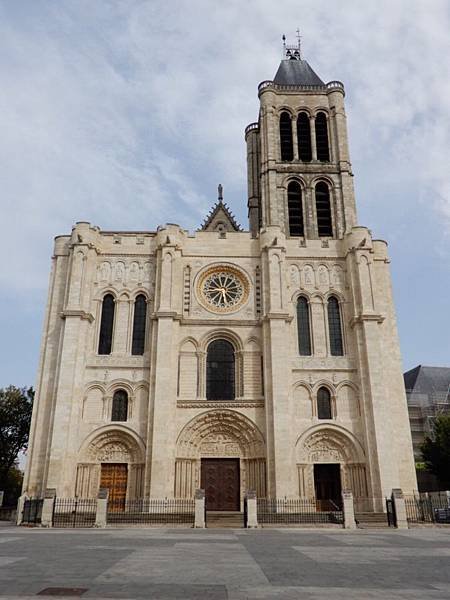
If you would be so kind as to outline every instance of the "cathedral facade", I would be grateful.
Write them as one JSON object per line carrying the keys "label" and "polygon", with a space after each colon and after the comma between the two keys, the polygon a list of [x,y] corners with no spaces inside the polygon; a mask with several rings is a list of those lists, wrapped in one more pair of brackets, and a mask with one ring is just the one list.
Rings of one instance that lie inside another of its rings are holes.
{"label": "cathedral facade", "polygon": [[260,497],[306,497],[339,502],[341,488],[351,489],[355,497],[382,497],[398,487],[410,493],[417,488],[386,244],[357,223],[344,103],[344,86],[338,81],[324,83],[301,56],[299,47],[285,45],[285,55],[273,80],[259,84],[260,111],[258,121],[246,127],[249,231],[241,231],[221,196],[200,230],[192,233],[173,223],[145,232],[103,231],[88,222],[77,222],[70,235],[56,237],[24,486],[27,495],[37,496],[52,487],[59,496],[96,497],[100,487],[107,487],[113,499],[192,497],[196,488],[205,488],[209,509],[238,510],[247,490],[255,490]]}

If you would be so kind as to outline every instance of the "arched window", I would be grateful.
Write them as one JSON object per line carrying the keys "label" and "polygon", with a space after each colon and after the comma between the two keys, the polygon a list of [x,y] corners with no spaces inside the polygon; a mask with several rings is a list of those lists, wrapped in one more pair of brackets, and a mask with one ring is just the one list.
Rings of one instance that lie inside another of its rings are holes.
{"label": "arched window", "polygon": [[146,298],[142,293],[136,297],[134,305],[133,335],[132,340],[132,355],[143,355],[145,347],[145,337],[146,323],[147,305]]}
{"label": "arched window", "polygon": [[279,122],[280,136],[281,160],[286,161],[293,161],[293,152],[292,129],[292,125],[290,113],[284,112],[280,116],[280,124]]}
{"label": "arched window", "polygon": [[329,187],[325,182],[320,182],[316,185],[315,189],[316,209],[318,233],[319,237],[332,237],[333,233],[331,211]]}
{"label": "arched window", "polygon": [[114,298],[112,294],[108,294],[103,298],[102,309],[99,339],[98,354],[103,355],[107,355],[111,353],[112,345],[113,326],[114,322],[115,304]]}
{"label": "arched window", "polygon": [[324,387],[320,387],[318,391],[317,396],[317,414],[319,419],[332,419],[331,398],[330,393],[328,389]]}
{"label": "arched window", "polygon": [[309,116],[303,112],[298,115],[297,122],[298,151],[300,160],[307,162],[312,161],[311,137],[310,124]]}
{"label": "arched window", "polygon": [[311,342],[310,327],[309,304],[308,300],[304,297],[300,296],[297,302],[297,320],[298,342],[299,354],[303,356],[307,356],[311,355]]}
{"label": "arched window", "polygon": [[343,349],[342,330],[339,303],[336,297],[332,296],[328,300],[328,323],[329,329],[330,351],[332,356],[343,356]]}
{"label": "arched window", "polygon": [[317,156],[318,161],[330,161],[328,135],[327,118],[325,113],[320,112],[316,115],[315,122],[316,146]]}
{"label": "arched window", "polygon": [[233,345],[226,340],[219,339],[211,342],[208,347],[207,352],[206,391],[207,400],[233,400],[235,397],[235,355]]}
{"label": "arched window", "polygon": [[289,232],[290,236],[304,236],[304,225],[301,188],[300,184],[296,181],[291,181],[288,186],[288,204],[289,226]]}
{"label": "arched window", "polygon": [[128,415],[128,393],[124,390],[117,390],[114,394],[112,404],[112,408],[111,421],[127,421]]}

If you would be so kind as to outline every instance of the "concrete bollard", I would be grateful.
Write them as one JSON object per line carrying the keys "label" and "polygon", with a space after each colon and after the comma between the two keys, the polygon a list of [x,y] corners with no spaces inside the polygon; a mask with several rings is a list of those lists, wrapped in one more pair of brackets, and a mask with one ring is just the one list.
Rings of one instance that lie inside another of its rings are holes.
{"label": "concrete bollard", "polygon": [[97,507],[96,514],[95,527],[101,528],[105,528],[107,524],[107,508],[108,504],[109,488],[100,488],[98,493],[97,500]]}
{"label": "concrete bollard", "polygon": [[408,529],[408,524],[407,519],[405,502],[402,490],[400,488],[396,488],[392,490],[392,499],[394,507],[396,522],[396,527],[399,529]]}
{"label": "concrete bollard", "polygon": [[346,529],[356,529],[356,524],[355,520],[354,507],[353,496],[352,491],[348,489],[344,489],[342,492],[343,514],[344,521],[343,526]]}
{"label": "concrete bollard", "polygon": [[194,524],[194,528],[205,528],[206,525],[205,520],[205,491],[202,489],[197,489],[195,492],[195,511]]}
{"label": "concrete bollard", "polygon": [[247,517],[246,528],[258,528],[257,511],[257,504],[256,491],[252,490],[248,490],[246,495],[247,509]]}
{"label": "concrete bollard", "polygon": [[52,527],[53,523],[53,515],[56,492],[56,488],[48,488],[45,492],[42,509],[41,518],[41,527]]}
{"label": "concrete bollard", "polygon": [[25,502],[28,498],[27,494],[24,494],[19,497],[17,505],[16,525],[21,525],[21,524],[23,520],[23,514]]}

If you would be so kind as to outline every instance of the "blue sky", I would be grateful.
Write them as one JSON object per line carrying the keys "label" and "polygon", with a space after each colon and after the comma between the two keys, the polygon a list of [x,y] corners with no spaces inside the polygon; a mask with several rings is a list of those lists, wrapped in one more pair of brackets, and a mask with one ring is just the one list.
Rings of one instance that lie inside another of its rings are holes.
{"label": "blue sky", "polygon": [[2,210],[0,281],[0,385],[29,385],[35,382],[53,239],[56,234],[69,233],[74,222],[85,219],[105,229],[155,230],[159,223],[177,222],[191,230],[199,226],[215,199],[218,182],[224,185],[225,199],[241,223],[247,226],[244,127],[258,118],[257,84],[274,76],[281,57],[281,34],[294,41],[297,26],[302,30],[304,56],[324,81],[339,79],[345,83],[351,154],[355,179],[359,222],[371,229],[375,237],[388,239],[404,369],[420,364],[450,365],[450,228],[450,4],[445,0],[378,0],[330,2],[326,0],[236,1],[55,0],[4,0],[0,2],[0,171]]}

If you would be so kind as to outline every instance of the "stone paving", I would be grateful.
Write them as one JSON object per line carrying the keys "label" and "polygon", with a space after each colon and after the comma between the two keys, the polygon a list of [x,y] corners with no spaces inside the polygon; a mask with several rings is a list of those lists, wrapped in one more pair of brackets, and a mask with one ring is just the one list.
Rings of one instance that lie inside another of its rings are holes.
{"label": "stone paving", "polygon": [[176,600],[194,599],[211,600],[299,600],[367,600],[407,600],[450,599],[450,528],[419,528],[406,531],[389,530],[283,529],[246,530],[240,529],[223,530],[159,529],[55,530],[10,527],[0,527],[0,598],[71,597],[61,592],[59,596],[38,594],[47,588],[79,588],[78,597],[82,598]]}

